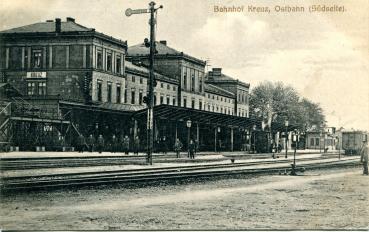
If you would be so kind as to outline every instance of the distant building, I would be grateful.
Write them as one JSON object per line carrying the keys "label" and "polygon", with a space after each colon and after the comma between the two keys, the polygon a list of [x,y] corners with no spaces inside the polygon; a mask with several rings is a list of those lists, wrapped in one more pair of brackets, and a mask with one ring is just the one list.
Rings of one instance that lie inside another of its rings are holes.
{"label": "distant building", "polygon": [[332,131],[325,130],[323,131],[314,131],[306,132],[305,139],[306,149],[312,149],[324,151],[324,149],[332,150],[336,150],[338,141],[337,137],[338,135],[334,133],[332,133]]}

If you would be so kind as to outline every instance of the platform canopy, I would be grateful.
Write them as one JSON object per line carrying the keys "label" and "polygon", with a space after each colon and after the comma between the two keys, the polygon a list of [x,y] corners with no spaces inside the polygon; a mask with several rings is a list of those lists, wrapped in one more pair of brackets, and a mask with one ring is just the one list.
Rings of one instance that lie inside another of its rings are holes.
{"label": "platform canopy", "polygon": [[[261,128],[261,120],[254,118],[239,117],[237,116],[224,114],[200,110],[189,108],[185,108],[176,106],[166,105],[162,104],[154,107],[154,119],[161,119],[173,121],[185,121],[190,120],[194,123],[198,123],[208,125],[231,127],[251,128],[255,125],[258,130],[262,129]],[[138,119],[143,120],[147,117],[147,109],[142,109],[144,110],[137,111],[133,116]]]}

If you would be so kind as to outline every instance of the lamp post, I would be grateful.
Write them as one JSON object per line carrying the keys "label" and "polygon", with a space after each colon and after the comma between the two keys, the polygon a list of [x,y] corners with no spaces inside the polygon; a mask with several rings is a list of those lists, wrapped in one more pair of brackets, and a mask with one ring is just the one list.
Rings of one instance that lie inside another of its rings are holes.
{"label": "lamp post", "polygon": [[288,156],[287,154],[288,150],[287,141],[288,143],[288,130],[289,122],[287,119],[285,122],[285,130],[286,128],[285,135],[285,158],[289,157]]}
{"label": "lamp post", "polygon": [[321,140],[322,134],[321,130],[319,136],[319,150],[321,154],[321,146],[322,138]]}
{"label": "lamp post", "polygon": [[149,9],[139,9],[133,10],[130,8],[126,9],[125,14],[128,17],[133,14],[137,14],[150,13],[150,22],[149,20],[150,28],[150,42],[145,38],[145,46],[150,48],[149,61],[149,91],[148,95],[145,99],[145,103],[147,104],[147,163],[152,164],[153,140],[154,136],[153,132],[154,116],[153,112],[154,100],[153,94],[154,90],[154,55],[156,50],[155,39],[155,26],[156,22],[155,18],[155,14],[157,10],[163,8],[162,4],[157,8],[155,8],[155,2],[149,2]]}
{"label": "lamp post", "polygon": [[215,129],[214,134],[214,152],[217,152],[217,147],[218,141],[217,143],[218,139],[218,134],[221,130],[219,126],[218,125]]}
{"label": "lamp post", "polygon": [[337,137],[337,141],[339,153],[338,152],[339,156],[339,161],[341,157],[340,154],[340,141],[338,135]]}
{"label": "lamp post", "polygon": [[296,175],[296,156],[297,144],[299,139],[298,136],[299,136],[297,131],[295,129],[295,131],[292,138],[294,143],[294,155],[292,168],[291,173],[291,175]]}
{"label": "lamp post", "polygon": [[253,153],[256,153],[256,125],[254,125],[252,129],[253,131]]}
{"label": "lamp post", "polygon": [[187,119],[186,125],[188,129],[187,130],[187,143],[188,155],[188,159],[190,156],[190,152],[189,148],[190,142],[190,130],[192,123],[193,122],[189,119],[188,121]]}
{"label": "lamp post", "polygon": [[[248,129],[246,132],[246,138],[247,144],[251,144],[250,141],[250,137]],[[249,152],[249,150],[247,149],[246,150]],[[251,145],[250,148],[248,149],[251,149]],[[247,148],[247,146],[245,147]]]}

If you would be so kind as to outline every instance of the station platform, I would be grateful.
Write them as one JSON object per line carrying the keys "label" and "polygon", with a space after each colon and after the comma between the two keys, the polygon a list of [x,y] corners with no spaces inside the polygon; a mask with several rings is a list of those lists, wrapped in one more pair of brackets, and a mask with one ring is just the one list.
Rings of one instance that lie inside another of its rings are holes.
{"label": "station platform", "polygon": [[[85,158],[95,158],[102,157],[100,158],[119,157],[146,157],[146,153],[139,152],[137,156],[131,152],[127,155],[122,152],[111,153],[113,152],[86,152],[80,153],[75,151],[71,152],[52,152],[48,151],[44,152],[35,152],[21,151],[19,152],[0,152],[0,159],[13,159],[20,158],[18,159],[33,158],[48,158],[52,159],[63,158],[72,158],[76,157]],[[256,159],[263,159],[272,157],[272,153],[250,153],[243,151],[227,152],[229,151],[222,151],[218,152],[196,152],[196,159],[214,159],[228,157],[234,157]],[[338,153],[338,151],[329,151],[326,153],[319,152],[319,150],[297,150],[296,154],[300,155],[305,154],[328,154]],[[165,154],[161,153],[153,153],[153,159],[161,157],[171,157],[175,158],[176,156],[175,152],[169,152]],[[281,150],[283,151],[275,154],[281,158],[285,156],[285,151]],[[180,155],[181,158],[187,158],[187,152],[181,152]],[[289,156],[293,155],[294,152],[289,150],[287,154]]]}
{"label": "station platform", "polygon": [[[183,153],[181,154],[181,158],[176,158],[174,152],[173,154],[169,153],[166,155],[173,155],[173,159],[168,159],[169,162],[164,161],[156,162],[156,158],[161,155],[156,154],[153,159],[153,165],[148,165],[144,163],[138,165],[136,164],[109,165],[77,167],[55,167],[35,169],[13,170],[1,170],[1,176],[5,178],[12,177],[20,177],[44,175],[64,174],[96,172],[116,171],[123,170],[142,170],[147,169],[174,168],[179,167],[177,168],[192,166],[200,166],[224,164],[239,163],[254,163],[253,168],[260,168],[265,167],[266,163],[278,165],[279,161],[286,161],[288,164],[293,162],[293,155],[289,155],[286,159],[284,155],[274,159],[270,156],[267,158],[263,157],[262,159],[249,156],[250,155],[258,155],[256,154],[244,154],[244,158],[241,153],[225,153],[213,154],[206,153],[198,154],[194,160],[187,158],[187,154]],[[331,160],[337,160],[337,156],[327,154],[312,153],[296,153],[296,160],[304,160],[325,158],[326,161]],[[80,153],[73,152],[68,154],[63,154],[63,157],[75,157],[75,155]],[[106,154],[102,153],[97,156],[103,158],[102,155],[107,155],[104,157],[109,157],[110,153]],[[48,153],[49,157],[58,157],[50,155],[57,155],[54,153]],[[341,159],[344,160],[349,157],[342,156]],[[133,158],[138,158],[138,156],[130,155]],[[197,162],[205,158],[204,162]],[[184,160],[189,162],[180,162]],[[8,153],[6,157],[10,157]],[[259,154],[264,156],[266,154]],[[140,154],[142,157],[144,154]]]}

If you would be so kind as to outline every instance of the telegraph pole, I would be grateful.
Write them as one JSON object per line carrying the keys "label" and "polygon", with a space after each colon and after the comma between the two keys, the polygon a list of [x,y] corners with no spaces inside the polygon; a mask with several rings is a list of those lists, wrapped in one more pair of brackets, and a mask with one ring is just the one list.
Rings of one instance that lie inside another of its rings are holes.
{"label": "telegraph pole", "polygon": [[155,36],[155,26],[156,22],[155,17],[155,12],[159,9],[163,8],[162,4],[157,8],[155,8],[155,2],[149,2],[149,9],[141,9],[133,10],[129,8],[125,11],[126,16],[131,16],[129,15],[135,14],[150,13],[150,22],[149,20],[150,28],[150,40],[149,44],[146,38],[145,41],[145,46],[150,48],[149,61],[149,87],[148,85],[149,91],[149,95],[143,100],[147,105],[147,160],[146,160],[148,164],[152,165],[153,141],[154,114],[153,110],[154,102],[154,79],[155,81],[154,72],[154,55],[156,51]]}

